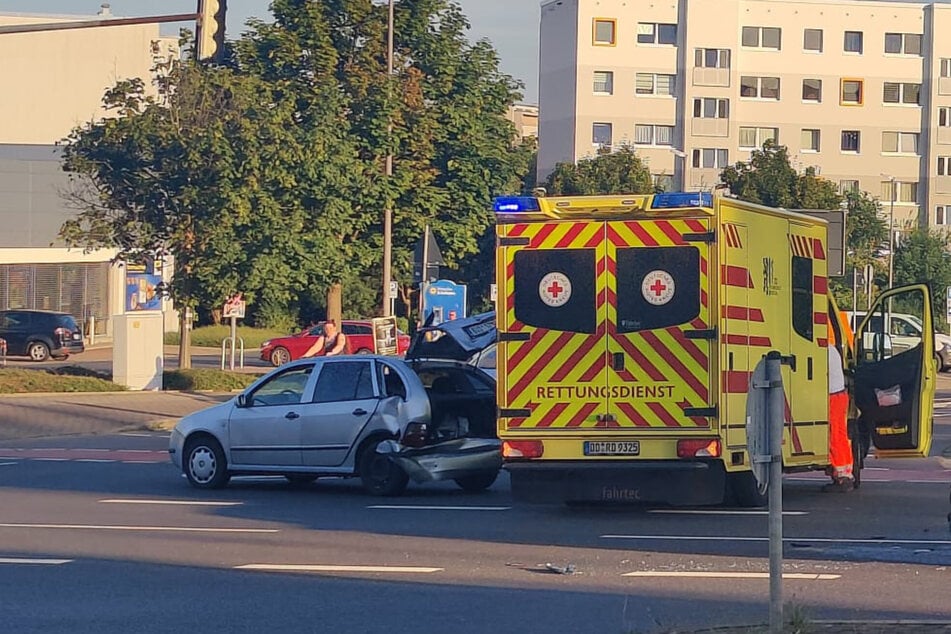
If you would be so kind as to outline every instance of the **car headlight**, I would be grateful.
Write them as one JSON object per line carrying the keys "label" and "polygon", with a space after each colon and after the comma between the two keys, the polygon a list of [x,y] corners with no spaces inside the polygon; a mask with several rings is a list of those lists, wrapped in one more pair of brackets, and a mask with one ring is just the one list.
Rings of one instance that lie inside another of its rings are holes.
{"label": "car headlight", "polygon": [[271,340],[265,340],[261,345],[261,349],[266,348],[270,346],[271,344]]}

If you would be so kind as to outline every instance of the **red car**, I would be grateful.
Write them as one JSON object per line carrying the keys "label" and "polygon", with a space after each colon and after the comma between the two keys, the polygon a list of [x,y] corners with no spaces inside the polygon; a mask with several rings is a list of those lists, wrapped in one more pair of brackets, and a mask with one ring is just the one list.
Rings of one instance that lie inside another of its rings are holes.
{"label": "red car", "polygon": [[[295,335],[276,338],[266,341],[262,344],[260,358],[277,366],[299,359],[323,333],[323,322]],[[372,322],[355,320],[342,320],[341,330],[348,340],[351,352],[355,354],[369,354],[374,352],[374,342]],[[410,344],[410,337],[398,330],[397,339],[397,350],[399,355],[404,355]]]}

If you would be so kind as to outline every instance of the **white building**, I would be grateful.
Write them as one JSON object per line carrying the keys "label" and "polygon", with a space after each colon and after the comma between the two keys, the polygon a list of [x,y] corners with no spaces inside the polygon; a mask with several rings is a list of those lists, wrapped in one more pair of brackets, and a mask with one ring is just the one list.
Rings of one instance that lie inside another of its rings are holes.
{"label": "white building", "polygon": [[895,224],[951,225],[951,37],[951,3],[837,0],[546,0],[542,3],[540,69],[539,177],[544,178],[557,163],[592,156],[602,147],[631,144],[648,163],[655,178],[676,189],[712,188],[723,165],[744,160],[769,137],[788,147],[796,168],[815,167],[821,176],[837,182],[843,190],[858,187],[890,203],[895,180]]}

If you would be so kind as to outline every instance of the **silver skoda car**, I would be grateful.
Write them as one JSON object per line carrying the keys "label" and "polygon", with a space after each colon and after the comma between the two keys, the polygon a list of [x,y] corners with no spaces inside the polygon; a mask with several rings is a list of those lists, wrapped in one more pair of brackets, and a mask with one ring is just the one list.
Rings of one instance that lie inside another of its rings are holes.
{"label": "silver skoda car", "polygon": [[[375,355],[306,358],[277,368],[228,401],[184,417],[172,432],[169,450],[171,460],[196,488],[224,487],[233,475],[280,475],[295,483],[310,482],[322,476],[358,476],[367,492],[378,495],[400,495],[410,481],[454,480],[462,489],[476,491],[488,488],[495,480],[501,466],[500,443],[496,436],[495,380],[479,368],[458,359],[403,359]],[[480,316],[482,321],[495,320],[492,316]]]}

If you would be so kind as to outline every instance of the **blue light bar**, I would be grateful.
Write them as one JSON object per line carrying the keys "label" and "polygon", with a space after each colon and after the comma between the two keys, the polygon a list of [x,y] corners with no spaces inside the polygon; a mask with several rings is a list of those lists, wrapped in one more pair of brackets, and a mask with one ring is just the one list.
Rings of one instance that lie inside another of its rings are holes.
{"label": "blue light bar", "polygon": [[651,207],[653,209],[680,208],[685,207],[712,207],[712,195],[707,192],[680,192],[676,193],[664,193],[654,195]]}
{"label": "blue light bar", "polygon": [[494,200],[493,208],[496,213],[522,212],[531,211],[540,211],[540,207],[537,199],[533,197],[522,196],[520,197],[499,197]]}

